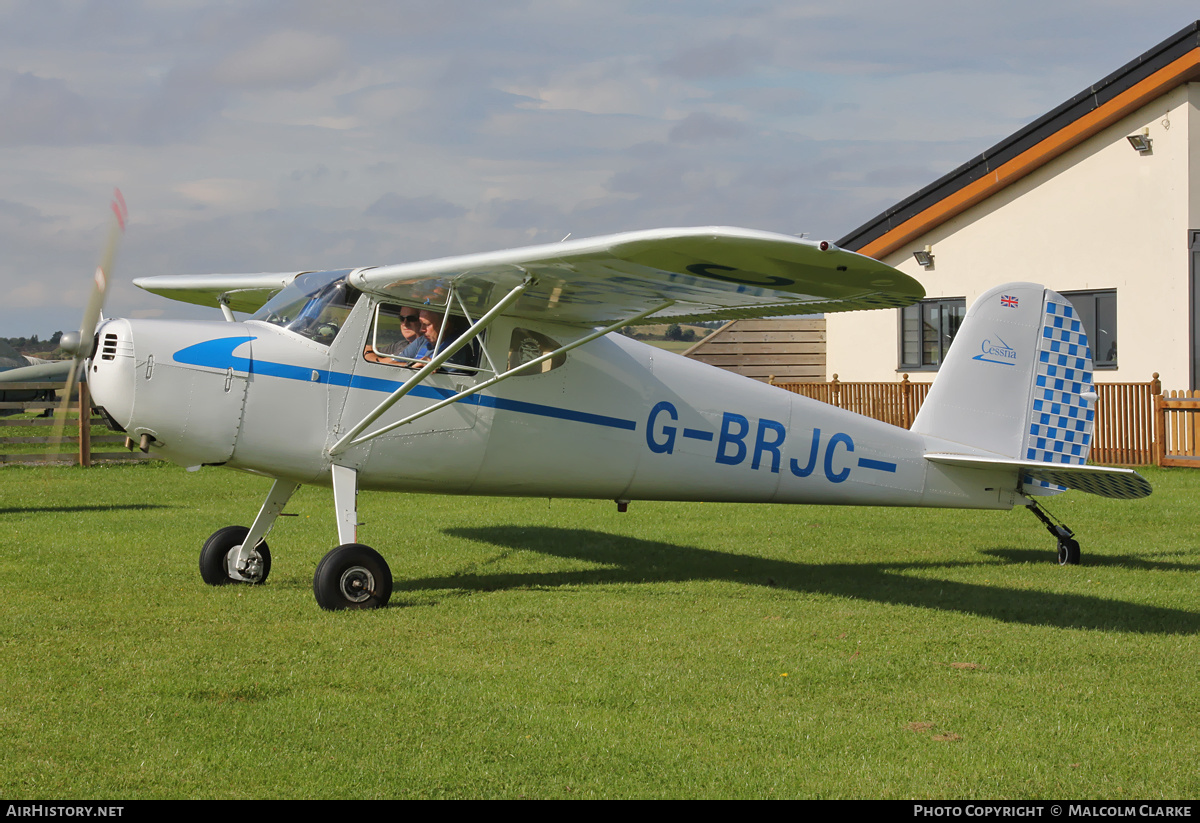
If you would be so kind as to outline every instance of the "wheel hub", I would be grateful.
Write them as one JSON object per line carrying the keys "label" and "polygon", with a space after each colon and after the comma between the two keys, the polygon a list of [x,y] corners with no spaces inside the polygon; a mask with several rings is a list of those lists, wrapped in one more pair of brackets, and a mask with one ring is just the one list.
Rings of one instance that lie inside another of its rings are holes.
{"label": "wheel hub", "polygon": [[347,600],[353,603],[360,603],[366,601],[374,594],[375,586],[375,578],[369,570],[361,566],[353,566],[345,571],[341,576],[339,583],[339,587],[342,594]]}
{"label": "wheel hub", "polygon": [[257,551],[251,552],[246,558],[238,559],[243,547],[239,545],[230,550],[226,555],[225,565],[231,579],[252,583],[258,582],[263,576],[263,564],[261,555]]}
{"label": "wheel hub", "polygon": [[250,557],[238,565],[239,574],[246,580],[252,582],[257,582],[261,579],[263,572],[263,566],[261,556],[255,551]]}

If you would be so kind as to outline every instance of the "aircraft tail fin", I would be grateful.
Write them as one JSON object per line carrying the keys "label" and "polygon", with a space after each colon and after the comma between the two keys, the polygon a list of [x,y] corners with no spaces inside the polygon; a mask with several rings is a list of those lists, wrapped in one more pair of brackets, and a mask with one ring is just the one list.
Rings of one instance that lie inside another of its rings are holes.
{"label": "aircraft tail fin", "polygon": [[[911,430],[970,448],[971,452],[983,451],[1030,469],[1022,475],[1022,491],[1034,495],[1057,494],[1065,487],[1053,481],[1054,472],[1031,470],[1038,465],[1044,468],[1082,466],[1088,458],[1092,441],[1096,394],[1092,380],[1092,361],[1086,335],[1076,309],[1062,295],[1033,283],[1008,283],[984,293],[970,308]],[[1075,476],[1070,472],[1062,472],[1058,479]]]}

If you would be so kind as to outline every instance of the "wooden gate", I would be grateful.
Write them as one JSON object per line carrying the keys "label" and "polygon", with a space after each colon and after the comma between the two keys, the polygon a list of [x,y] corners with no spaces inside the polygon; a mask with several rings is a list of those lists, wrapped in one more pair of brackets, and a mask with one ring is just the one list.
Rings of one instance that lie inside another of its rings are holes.
{"label": "wooden gate", "polygon": [[1181,390],[1158,395],[1155,399],[1155,432],[1156,462],[1162,466],[1178,466],[1200,468],[1200,390]]}
{"label": "wooden gate", "polygon": [[1158,373],[1149,382],[1097,383],[1095,387],[1098,397],[1096,405],[1092,444],[1089,460],[1093,463],[1109,465],[1149,465],[1155,462],[1154,430],[1155,398],[1162,393]]}

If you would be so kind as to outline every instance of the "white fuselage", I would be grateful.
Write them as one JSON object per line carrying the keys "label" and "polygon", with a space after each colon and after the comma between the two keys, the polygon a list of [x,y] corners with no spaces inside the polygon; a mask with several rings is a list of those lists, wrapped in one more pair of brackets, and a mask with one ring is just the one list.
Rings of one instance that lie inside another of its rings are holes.
{"label": "white fuselage", "polygon": [[[1015,474],[936,465],[923,455],[949,449],[947,444],[611,334],[571,351],[560,365],[540,373],[516,376],[331,458],[329,447],[414,373],[363,358],[373,301],[363,296],[329,347],[268,323],[113,320],[102,326],[89,374],[94,399],[134,440],[149,434],[156,454],[184,465],[222,465],[300,483],[330,485],[333,462],[356,469],[359,488],[462,494],[672,500],[1009,508],[1017,501]],[[484,345],[499,371],[507,367],[518,326],[563,344],[583,335],[579,328],[502,317],[488,329]],[[368,428],[370,432],[490,376],[434,373]]]}

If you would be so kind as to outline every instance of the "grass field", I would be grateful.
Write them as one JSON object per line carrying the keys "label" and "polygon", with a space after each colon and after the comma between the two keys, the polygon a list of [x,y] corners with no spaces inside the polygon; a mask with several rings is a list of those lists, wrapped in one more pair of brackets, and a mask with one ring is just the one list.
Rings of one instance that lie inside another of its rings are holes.
{"label": "grass field", "polygon": [[397,581],[391,607],[371,613],[322,613],[312,600],[312,570],[335,540],[329,490],[302,488],[269,538],[275,563],[266,586],[209,588],[197,576],[197,553],[208,533],[231,523],[249,524],[268,488],[261,477],[142,464],[89,469],[0,469],[5,530],[1,545],[0,796],[10,799],[445,797],[569,797],[1200,798],[1200,705],[1195,674],[1200,652],[1200,542],[1195,517],[1200,471],[1146,470],[1157,491],[1149,500],[1115,503],[1075,492],[1048,505],[1080,535],[1085,566],[1059,568],[1050,535],[1025,511],[1011,513],[638,503],[619,515],[611,502],[360,495],[361,539],[385,553]]}

